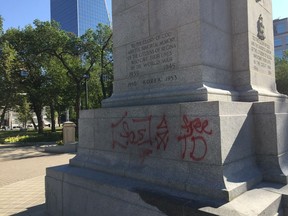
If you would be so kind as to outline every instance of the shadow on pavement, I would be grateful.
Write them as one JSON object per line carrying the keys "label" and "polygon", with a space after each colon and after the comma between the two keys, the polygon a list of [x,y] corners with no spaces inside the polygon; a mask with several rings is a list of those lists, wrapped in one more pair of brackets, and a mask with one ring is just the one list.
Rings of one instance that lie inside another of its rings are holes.
{"label": "shadow on pavement", "polygon": [[[2,160],[2,161],[15,160],[29,159],[31,158],[42,157],[53,156],[57,154],[55,152],[54,154],[50,153],[49,154],[47,153],[48,154],[43,155],[45,154],[33,155],[26,155],[24,154],[14,155],[11,157],[12,156],[8,157],[7,157],[3,159]],[[1,162],[1,158],[0,160]]]}
{"label": "shadow on pavement", "polygon": [[26,211],[14,214],[11,216],[48,216],[45,212],[45,204],[41,204],[43,205],[34,206],[30,208],[29,207]]}
{"label": "shadow on pavement", "polygon": [[0,150],[0,161],[15,160],[31,158],[38,157],[40,157],[54,155],[56,154],[53,154],[45,152],[39,148],[35,146],[31,146],[27,147],[27,146],[25,147],[15,147],[5,148],[1,147]]}

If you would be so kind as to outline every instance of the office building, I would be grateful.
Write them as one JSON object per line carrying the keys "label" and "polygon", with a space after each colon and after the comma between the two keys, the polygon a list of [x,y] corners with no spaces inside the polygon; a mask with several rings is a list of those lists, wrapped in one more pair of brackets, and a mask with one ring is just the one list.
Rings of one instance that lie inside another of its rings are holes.
{"label": "office building", "polygon": [[106,0],[50,0],[51,16],[51,20],[55,20],[55,21],[59,22],[62,29],[68,32],[72,32],[79,36],[83,35],[87,29],[91,28],[91,29],[95,30],[98,24],[101,23],[108,25],[110,25],[109,13],[107,7]]}
{"label": "office building", "polygon": [[288,50],[288,18],[283,18],[285,19],[277,19],[273,21],[274,31],[274,43],[275,57],[277,57],[282,58],[283,56],[284,51]]}

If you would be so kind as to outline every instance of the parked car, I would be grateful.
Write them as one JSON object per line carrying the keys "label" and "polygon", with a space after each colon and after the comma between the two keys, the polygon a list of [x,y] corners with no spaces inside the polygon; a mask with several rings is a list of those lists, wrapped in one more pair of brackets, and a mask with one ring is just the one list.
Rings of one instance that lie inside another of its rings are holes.
{"label": "parked car", "polygon": [[9,130],[9,127],[7,126],[3,126],[2,125],[1,130],[6,130],[4,131]]}
{"label": "parked car", "polygon": [[21,129],[21,126],[17,125],[12,125],[12,130],[17,129]]}

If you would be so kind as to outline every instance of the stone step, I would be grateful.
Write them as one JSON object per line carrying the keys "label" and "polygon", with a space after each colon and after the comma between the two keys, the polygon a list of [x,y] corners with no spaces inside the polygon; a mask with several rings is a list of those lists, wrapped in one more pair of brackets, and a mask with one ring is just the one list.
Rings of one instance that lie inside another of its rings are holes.
{"label": "stone step", "polygon": [[223,205],[218,208],[206,207],[202,208],[201,211],[215,215],[221,215],[225,216],[229,215],[238,216],[257,216],[272,215],[279,216],[283,215],[282,212],[282,208],[281,203],[282,197],[281,193],[274,192],[264,189],[258,188],[246,192],[240,196],[228,203]]}

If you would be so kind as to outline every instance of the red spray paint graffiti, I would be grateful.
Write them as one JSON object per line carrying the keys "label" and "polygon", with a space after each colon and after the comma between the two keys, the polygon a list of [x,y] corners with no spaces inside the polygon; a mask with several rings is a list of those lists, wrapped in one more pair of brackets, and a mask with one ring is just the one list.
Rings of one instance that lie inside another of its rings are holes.
{"label": "red spray paint graffiti", "polygon": [[[127,149],[133,146],[139,148],[139,156],[142,162],[155,151],[166,151],[167,148],[170,141],[169,136],[169,127],[166,115],[163,115],[158,124],[158,118],[152,118],[152,115],[141,118],[128,118],[128,113],[126,112],[119,121],[111,124],[112,132],[112,149],[119,147],[123,149]],[[200,161],[204,159],[207,153],[208,148],[205,136],[211,136],[213,131],[208,129],[209,124],[208,120],[202,120],[198,118],[191,120],[185,115],[183,117],[183,126],[181,124],[182,134],[177,137],[178,142],[182,142],[182,159],[185,159],[188,151],[190,151],[189,157],[195,161]],[[156,122],[156,128],[151,128],[152,121]]]}
{"label": "red spray paint graffiti", "polygon": [[183,135],[178,136],[178,142],[184,141],[184,146],[181,148],[183,149],[182,154],[182,158],[183,160],[186,156],[188,145],[189,144],[191,145],[190,158],[195,161],[200,161],[204,159],[207,153],[208,148],[206,140],[204,136],[205,134],[208,135],[212,135],[212,131],[207,128],[209,124],[208,120],[203,120],[202,122],[200,118],[192,119],[194,120],[189,120],[187,116],[185,115],[183,116],[183,120],[184,124],[181,127],[184,131]]}
{"label": "red spray paint graffiti", "polygon": [[155,148],[153,145],[153,140],[155,140],[157,144],[156,148],[159,150],[163,144],[163,150],[166,150],[168,143],[169,137],[169,133],[167,121],[165,115],[161,120],[156,129],[155,139],[152,139],[151,128],[152,116],[150,115],[146,117],[140,118],[128,118],[128,114],[126,111],[121,119],[115,123],[111,123],[112,133],[112,147],[114,150],[117,146],[123,149],[127,149],[130,146],[138,146],[140,150],[140,157],[143,163],[144,159],[152,154]]}
{"label": "red spray paint graffiti", "polygon": [[[153,117],[149,116],[144,118],[134,118],[129,121],[127,118],[128,113],[126,112],[122,118],[117,122],[111,124],[113,138],[117,137],[119,139],[113,139],[113,150],[117,145],[125,149],[130,145],[136,145],[140,146],[141,145],[148,144],[152,145],[151,132],[150,127],[151,129],[151,118]],[[118,131],[118,135],[114,134]]]}
{"label": "red spray paint graffiti", "polygon": [[162,120],[158,126],[157,127],[156,138],[155,138],[157,143],[157,147],[158,151],[163,145],[163,150],[166,150],[169,140],[169,133],[168,126],[165,114],[162,118]]}

